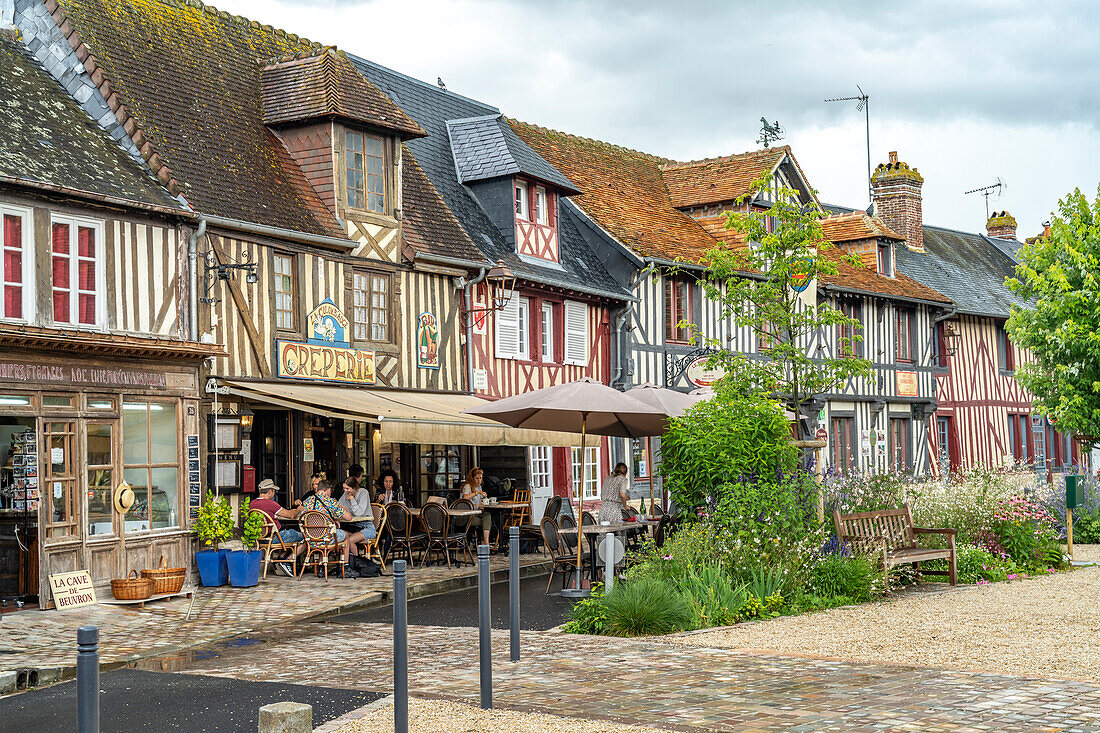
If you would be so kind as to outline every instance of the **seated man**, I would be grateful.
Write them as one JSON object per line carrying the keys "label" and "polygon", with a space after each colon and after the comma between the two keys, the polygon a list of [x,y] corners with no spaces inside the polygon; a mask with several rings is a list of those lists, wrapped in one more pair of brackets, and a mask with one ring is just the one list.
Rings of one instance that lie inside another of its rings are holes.
{"label": "seated man", "polygon": [[[283,528],[278,518],[295,519],[301,512],[302,508],[290,509],[283,508],[274,498],[279,487],[270,479],[263,479],[257,487],[258,497],[250,502],[250,508],[265,513],[273,522],[279,539],[284,543],[290,545],[301,542],[305,537],[297,530],[289,527]],[[276,563],[276,569],[287,575],[294,575],[283,563]],[[295,556],[300,555],[305,549],[303,545],[296,547]]]}
{"label": "seated man", "polygon": [[[344,521],[350,521],[354,515],[331,498],[332,484],[327,481],[322,481],[317,485],[316,493],[303,502],[303,511],[309,511],[314,510],[324,512],[335,524]],[[348,561],[352,545],[362,544],[364,540],[375,537],[376,530],[372,522],[364,523],[363,531],[359,531],[349,534],[344,530],[336,527],[336,541],[343,543],[343,554],[342,559],[345,566],[345,575],[351,574],[354,578],[354,572],[348,566]]]}

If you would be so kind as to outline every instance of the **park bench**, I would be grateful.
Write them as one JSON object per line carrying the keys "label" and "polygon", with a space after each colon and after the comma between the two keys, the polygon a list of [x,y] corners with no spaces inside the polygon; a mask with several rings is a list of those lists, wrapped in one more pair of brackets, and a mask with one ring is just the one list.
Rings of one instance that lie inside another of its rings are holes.
{"label": "park bench", "polygon": [[[891,509],[844,514],[834,510],[834,520],[838,541],[841,545],[846,544],[859,553],[881,553],[886,568],[906,564],[914,564],[918,578],[922,573],[920,562],[945,558],[948,562],[948,571],[924,570],[925,575],[947,575],[951,585],[957,585],[957,572],[955,550],[956,529],[938,529],[914,527],[910,506],[906,504],[900,509]],[[917,535],[944,535],[948,541],[948,548],[931,548],[918,546]]]}

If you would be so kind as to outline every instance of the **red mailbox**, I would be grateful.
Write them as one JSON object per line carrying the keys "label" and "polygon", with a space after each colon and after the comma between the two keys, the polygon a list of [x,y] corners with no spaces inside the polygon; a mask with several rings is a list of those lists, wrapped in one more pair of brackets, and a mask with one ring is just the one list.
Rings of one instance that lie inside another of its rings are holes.
{"label": "red mailbox", "polygon": [[245,493],[255,493],[256,489],[255,467],[250,465],[246,465],[242,467],[242,491]]}

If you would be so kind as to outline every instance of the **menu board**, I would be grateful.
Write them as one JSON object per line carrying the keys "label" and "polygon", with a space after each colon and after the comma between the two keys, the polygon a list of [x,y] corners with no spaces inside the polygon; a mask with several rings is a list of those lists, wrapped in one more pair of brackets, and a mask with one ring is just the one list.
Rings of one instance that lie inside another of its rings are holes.
{"label": "menu board", "polygon": [[13,503],[13,509],[17,511],[37,512],[40,501],[40,487],[38,471],[37,444],[37,436],[34,431],[28,430],[12,436]]}

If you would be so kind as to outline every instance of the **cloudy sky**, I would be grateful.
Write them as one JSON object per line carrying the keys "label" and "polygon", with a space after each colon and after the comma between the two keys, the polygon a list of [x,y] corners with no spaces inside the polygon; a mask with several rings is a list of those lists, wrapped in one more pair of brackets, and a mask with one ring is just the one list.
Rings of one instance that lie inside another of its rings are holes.
{"label": "cloudy sky", "polygon": [[825,104],[824,98],[855,95],[857,83],[870,95],[872,165],[884,161],[891,150],[924,174],[924,221],[976,232],[985,225],[983,198],[962,192],[1003,179],[1008,189],[990,208],[1007,210],[1018,218],[1021,238],[1038,232],[1060,197],[1077,186],[1094,195],[1100,178],[1100,139],[1097,135],[1100,47],[1095,41],[1100,5],[1087,2],[785,2],[778,0],[734,3],[572,0],[210,0],[216,6],[347,50],[425,81],[442,77],[450,90],[493,104],[515,118],[681,160],[755,150],[761,116],[780,122],[799,162],[824,201],[864,207],[867,202],[864,118],[853,103]]}

